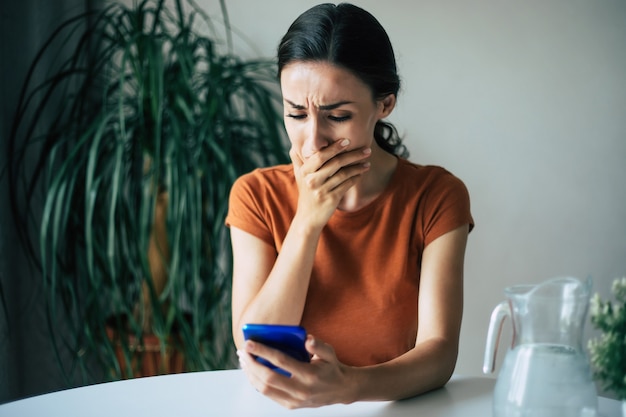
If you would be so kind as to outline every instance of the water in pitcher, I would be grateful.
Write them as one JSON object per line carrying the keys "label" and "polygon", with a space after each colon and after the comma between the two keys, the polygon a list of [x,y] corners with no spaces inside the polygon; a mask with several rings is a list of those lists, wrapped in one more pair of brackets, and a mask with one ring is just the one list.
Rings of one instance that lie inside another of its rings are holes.
{"label": "water in pitcher", "polygon": [[523,344],[517,346],[506,356],[497,381],[494,394],[494,415],[510,417],[596,417],[597,401],[595,387],[589,377],[590,373],[587,359],[584,353],[568,346],[549,344]]}

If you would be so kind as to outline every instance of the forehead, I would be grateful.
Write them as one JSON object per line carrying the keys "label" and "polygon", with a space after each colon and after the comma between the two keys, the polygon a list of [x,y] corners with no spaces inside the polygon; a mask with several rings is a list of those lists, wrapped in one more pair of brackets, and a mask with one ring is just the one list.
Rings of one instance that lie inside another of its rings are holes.
{"label": "forehead", "polygon": [[368,86],[349,70],[326,62],[302,62],[298,61],[289,64],[282,69],[280,80],[283,97],[291,102],[304,105],[311,103],[318,106],[340,101],[360,101],[366,99],[371,99],[372,95]]}

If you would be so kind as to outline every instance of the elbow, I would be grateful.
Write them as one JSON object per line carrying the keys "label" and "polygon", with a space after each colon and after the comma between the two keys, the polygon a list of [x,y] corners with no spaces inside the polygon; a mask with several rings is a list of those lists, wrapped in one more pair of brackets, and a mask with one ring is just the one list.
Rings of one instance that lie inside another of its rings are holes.
{"label": "elbow", "polygon": [[241,328],[241,327],[234,323],[233,324],[231,331],[232,329],[232,336],[234,344],[237,350],[242,349],[244,342],[243,334]]}
{"label": "elbow", "polygon": [[439,378],[438,379],[440,384],[439,387],[445,386],[450,380],[454,372],[456,366],[458,355],[458,347],[448,347],[449,352],[446,352],[442,361]]}
{"label": "elbow", "polygon": [[444,387],[451,379],[456,366],[458,355],[458,343],[454,343],[448,340],[440,340],[434,344],[436,344],[435,351],[440,352],[436,361],[437,365],[432,375],[432,389],[436,389]]}
{"label": "elbow", "polygon": [[454,369],[454,367],[450,368],[452,369],[443,369],[440,374],[435,380],[435,389],[444,387],[450,380],[452,377]]}
{"label": "elbow", "polygon": [[437,372],[432,377],[429,385],[425,391],[427,392],[433,390],[439,389],[444,387],[448,383],[452,377],[454,367],[451,371],[447,366],[444,366],[437,370]]}

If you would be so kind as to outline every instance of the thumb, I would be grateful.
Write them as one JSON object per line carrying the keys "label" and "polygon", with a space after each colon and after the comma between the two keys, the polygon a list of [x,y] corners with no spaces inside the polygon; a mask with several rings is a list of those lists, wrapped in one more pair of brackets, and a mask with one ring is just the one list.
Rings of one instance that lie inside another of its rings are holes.
{"label": "thumb", "polygon": [[319,339],[311,335],[307,335],[306,348],[308,352],[312,354],[314,359],[316,358],[328,362],[333,362],[337,361],[336,355],[333,347]]}
{"label": "thumb", "polygon": [[295,167],[299,169],[302,166],[303,162],[293,147],[292,147],[289,152],[289,155],[291,160]]}

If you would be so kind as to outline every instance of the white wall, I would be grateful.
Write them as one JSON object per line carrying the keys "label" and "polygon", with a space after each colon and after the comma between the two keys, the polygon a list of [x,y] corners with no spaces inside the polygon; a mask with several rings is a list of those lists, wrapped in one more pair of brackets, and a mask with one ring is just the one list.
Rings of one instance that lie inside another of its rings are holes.
{"label": "white wall", "polygon": [[[558,275],[593,276],[596,290],[606,294],[611,280],[626,273],[626,2],[618,0],[584,0],[510,1],[506,0],[452,1],[428,0],[353,1],[373,13],[386,28],[395,47],[404,84],[397,109],[390,119],[404,135],[415,162],[443,165],[461,177],[469,187],[476,227],[470,238],[466,264],[466,300],[461,349],[457,372],[480,375],[487,326],[491,309],[502,300],[504,287],[516,283],[535,283]],[[240,49],[245,54],[273,56],[279,40],[297,14],[318,2],[302,0],[227,0],[231,23],[252,40],[256,52]],[[214,0],[199,0],[199,4],[210,13],[217,12]]]}

